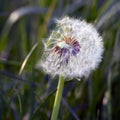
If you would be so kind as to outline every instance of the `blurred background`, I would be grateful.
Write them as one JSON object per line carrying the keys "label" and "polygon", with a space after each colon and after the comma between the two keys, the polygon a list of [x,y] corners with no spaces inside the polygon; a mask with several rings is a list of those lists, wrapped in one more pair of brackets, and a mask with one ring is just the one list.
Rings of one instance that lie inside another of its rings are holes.
{"label": "blurred background", "polygon": [[41,69],[37,69],[36,65],[40,59],[43,52],[43,43],[49,35],[50,31],[54,28],[55,24],[55,19],[67,16],[84,19],[89,23],[93,23],[100,34],[103,37],[105,50],[103,56],[103,60],[100,64],[98,69],[93,72],[87,79],[82,79],[79,81],[76,79],[70,81],[66,81],[65,83],[61,107],[59,114],[59,120],[120,120],[120,1],[118,0],[0,0],[0,120],[49,120],[51,115],[52,110],[54,101],[58,78],[56,75],[53,79],[51,75],[44,73]]}

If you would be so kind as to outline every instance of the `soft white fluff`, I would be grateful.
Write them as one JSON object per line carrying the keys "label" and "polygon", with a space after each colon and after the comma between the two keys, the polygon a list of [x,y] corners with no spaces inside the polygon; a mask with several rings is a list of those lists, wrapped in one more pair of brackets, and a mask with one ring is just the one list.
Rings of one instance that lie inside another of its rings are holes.
{"label": "soft white fluff", "polygon": [[[47,47],[45,51],[49,50],[48,51],[50,52],[45,52],[43,55],[42,62],[41,60],[40,66],[48,73],[55,75],[60,75],[71,78],[77,77],[88,76],[93,69],[94,71],[100,62],[101,62],[103,50],[103,44],[102,37],[100,37],[94,26],[91,24],[86,23],[86,21],[75,19],[67,17],[65,17],[61,19],[56,21],[56,28],[51,33],[46,44]],[[70,56],[68,64],[59,62],[64,58],[61,57],[60,59],[59,55],[52,52],[52,48],[56,45],[61,45],[62,48],[66,47],[68,46],[63,43],[59,43],[63,38],[64,36],[73,37],[79,42],[81,49],[80,47],[80,52],[75,56]]]}

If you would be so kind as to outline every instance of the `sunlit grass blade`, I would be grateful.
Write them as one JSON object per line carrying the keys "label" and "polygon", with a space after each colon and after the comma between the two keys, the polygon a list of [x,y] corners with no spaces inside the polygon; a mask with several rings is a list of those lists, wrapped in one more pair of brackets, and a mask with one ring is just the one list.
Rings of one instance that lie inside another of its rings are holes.
{"label": "sunlit grass blade", "polygon": [[[24,69],[26,64],[27,64],[27,62],[29,59],[31,55],[35,49],[38,45],[38,43],[36,43],[32,48],[31,50],[26,57],[23,62],[19,71],[19,75],[21,75]],[[21,98],[19,94],[17,94],[19,103],[20,112],[22,115],[22,105]]]}
{"label": "sunlit grass blade", "polygon": [[39,43],[36,43],[32,48],[24,60],[19,71],[19,75],[21,75],[24,69],[26,64],[34,50],[35,50]]}

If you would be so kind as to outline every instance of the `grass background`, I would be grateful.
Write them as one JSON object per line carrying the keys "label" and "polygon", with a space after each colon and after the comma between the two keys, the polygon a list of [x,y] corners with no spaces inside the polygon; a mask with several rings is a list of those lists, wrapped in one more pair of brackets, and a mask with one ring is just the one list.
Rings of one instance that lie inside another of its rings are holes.
{"label": "grass background", "polygon": [[103,57],[103,60],[99,66],[99,68],[90,75],[89,78],[79,81],[75,79],[74,80],[65,82],[65,84],[61,106],[59,114],[59,120],[119,120],[120,118],[120,61],[120,0],[50,0],[10,0],[1,0],[0,3],[0,120],[46,120],[50,119],[51,114],[54,101],[58,79],[57,75],[53,80],[52,76],[45,73],[40,69],[36,69],[36,64],[39,60],[43,52],[43,43],[45,39],[49,35],[50,31],[54,28],[54,21],[56,18],[60,18],[67,15],[72,17],[86,19],[86,21],[94,24],[96,28],[103,37],[105,49]]}

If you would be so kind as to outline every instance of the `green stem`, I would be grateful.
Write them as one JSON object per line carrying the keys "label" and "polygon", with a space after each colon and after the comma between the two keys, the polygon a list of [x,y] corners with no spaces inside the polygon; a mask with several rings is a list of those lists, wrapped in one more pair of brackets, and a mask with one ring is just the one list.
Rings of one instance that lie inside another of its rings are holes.
{"label": "green stem", "polygon": [[54,103],[52,115],[51,120],[57,120],[57,118],[59,110],[61,100],[63,91],[64,83],[64,78],[65,77],[61,76],[59,78],[58,88],[57,86],[57,91]]}

